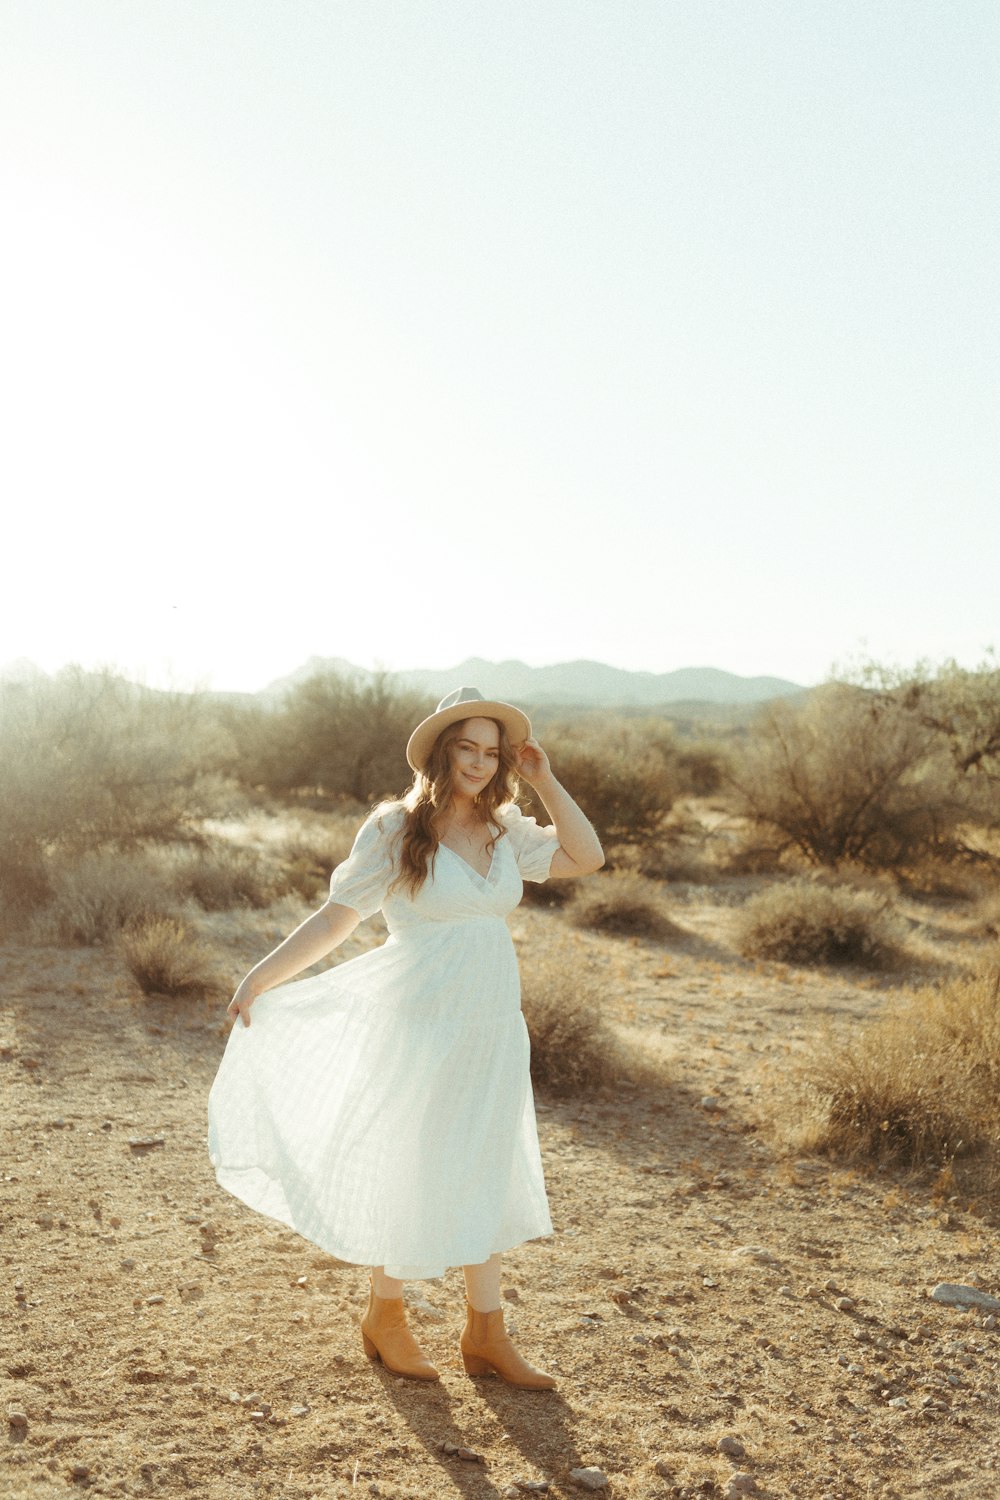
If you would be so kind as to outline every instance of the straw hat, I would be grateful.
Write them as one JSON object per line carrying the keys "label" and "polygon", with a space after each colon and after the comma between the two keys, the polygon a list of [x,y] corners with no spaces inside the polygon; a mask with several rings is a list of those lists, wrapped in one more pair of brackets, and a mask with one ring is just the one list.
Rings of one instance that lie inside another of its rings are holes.
{"label": "straw hat", "polygon": [[473,687],[460,687],[441,700],[435,712],[419,724],[410,736],[406,751],[407,760],[413,770],[425,770],[427,759],[439,734],[451,724],[473,717],[486,717],[498,720],[502,723],[513,746],[519,746],[532,735],[530,720],[522,711],[504,702],[484,699],[478,689]]}

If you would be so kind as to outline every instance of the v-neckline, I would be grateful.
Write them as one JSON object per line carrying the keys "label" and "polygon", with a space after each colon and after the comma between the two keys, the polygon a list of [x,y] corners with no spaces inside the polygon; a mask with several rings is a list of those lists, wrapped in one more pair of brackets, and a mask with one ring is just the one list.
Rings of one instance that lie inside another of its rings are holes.
{"label": "v-neckline", "polygon": [[481,874],[470,862],[442,842],[438,844],[439,849],[444,849],[463,865],[468,870],[481,881],[487,882],[492,874],[499,844],[499,837],[494,843],[490,859],[489,867],[485,875]]}

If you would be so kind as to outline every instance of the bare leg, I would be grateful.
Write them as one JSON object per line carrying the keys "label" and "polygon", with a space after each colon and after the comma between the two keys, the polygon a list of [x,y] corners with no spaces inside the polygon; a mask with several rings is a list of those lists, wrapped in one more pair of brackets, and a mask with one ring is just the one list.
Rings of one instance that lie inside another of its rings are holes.
{"label": "bare leg", "polygon": [[371,1267],[375,1296],[384,1299],[394,1299],[402,1297],[404,1284],[402,1280],[387,1276],[382,1267]]}
{"label": "bare leg", "polygon": [[490,1312],[500,1308],[500,1253],[494,1253],[485,1263],[463,1266],[468,1304],[475,1310],[481,1312]]}

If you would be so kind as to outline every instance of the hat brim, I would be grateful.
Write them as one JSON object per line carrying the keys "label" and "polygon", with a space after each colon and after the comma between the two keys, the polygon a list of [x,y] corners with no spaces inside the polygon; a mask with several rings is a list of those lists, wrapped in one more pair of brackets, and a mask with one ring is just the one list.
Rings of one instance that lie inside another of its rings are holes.
{"label": "hat brim", "polygon": [[509,704],[491,700],[474,700],[463,702],[435,712],[419,724],[411,735],[406,747],[406,759],[414,771],[423,771],[435,741],[444,729],[457,722],[472,718],[484,717],[499,720],[503,725],[512,744],[519,747],[531,736],[531,722],[522,711]]}

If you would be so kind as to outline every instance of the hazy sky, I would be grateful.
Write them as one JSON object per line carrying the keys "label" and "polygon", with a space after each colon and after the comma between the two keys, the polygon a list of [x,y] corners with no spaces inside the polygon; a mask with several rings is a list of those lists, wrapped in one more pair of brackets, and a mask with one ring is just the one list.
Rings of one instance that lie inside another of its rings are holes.
{"label": "hazy sky", "polygon": [[0,660],[108,662],[185,682],[254,688],[319,653],[390,667],[448,666],[471,654],[541,663],[584,657],[655,671],[704,664],[813,682],[850,657],[976,661],[1000,638],[998,139],[1000,7],[990,0],[321,0],[0,0],[0,235],[3,547]]}

